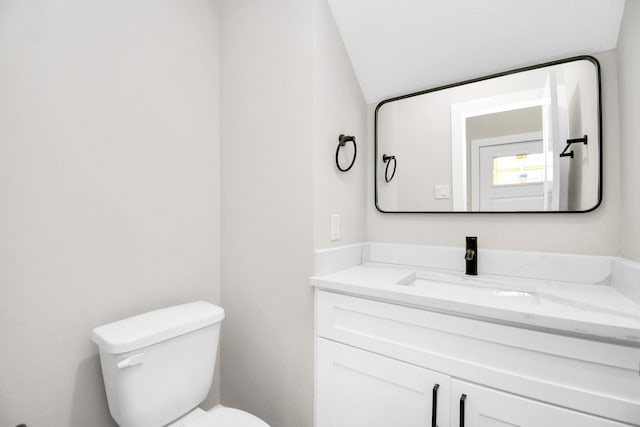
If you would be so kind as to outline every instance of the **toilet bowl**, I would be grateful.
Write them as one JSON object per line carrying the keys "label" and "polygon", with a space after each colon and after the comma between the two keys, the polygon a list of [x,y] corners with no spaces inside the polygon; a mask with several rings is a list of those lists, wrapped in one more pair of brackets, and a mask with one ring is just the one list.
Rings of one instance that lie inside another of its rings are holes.
{"label": "toilet bowl", "polygon": [[93,330],[92,338],[99,346],[101,365],[110,413],[120,427],[270,427],[266,423],[253,415],[237,409],[217,406],[207,412],[197,407],[204,401],[211,387],[216,360],[221,322],[224,318],[224,309],[209,303],[200,301],[153,311],[98,327]]}

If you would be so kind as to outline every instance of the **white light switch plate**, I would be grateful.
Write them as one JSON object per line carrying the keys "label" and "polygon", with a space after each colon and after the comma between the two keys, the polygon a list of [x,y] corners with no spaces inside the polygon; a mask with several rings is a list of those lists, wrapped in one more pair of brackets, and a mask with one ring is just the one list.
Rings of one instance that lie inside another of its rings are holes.
{"label": "white light switch plate", "polygon": [[336,214],[332,214],[331,217],[331,239],[332,241],[339,240],[340,238],[340,215]]}
{"label": "white light switch plate", "polygon": [[435,199],[449,199],[450,197],[450,192],[449,185],[444,184],[446,185],[434,185],[434,195]]}

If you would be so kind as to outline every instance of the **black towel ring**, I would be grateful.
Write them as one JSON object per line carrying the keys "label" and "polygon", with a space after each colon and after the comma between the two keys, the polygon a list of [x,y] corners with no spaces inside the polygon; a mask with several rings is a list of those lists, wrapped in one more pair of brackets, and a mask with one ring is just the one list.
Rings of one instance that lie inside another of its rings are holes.
{"label": "black towel ring", "polygon": [[[397,163],[395,156],[392,156],[384,154],[382,159],[385,164],[386,162],[385,175],[385,180],[387,183],[391,182],[391,181],[395,175],[396,171]],[[391,163],[392,160],[393,162],[393,168],[390,178],[389,175],[389,166]]]}
{"label": "black towel ring", "polygon": [[[349,136],[342,134],[338,137],[339,143],[336,150],[335,160],[337,168],[342,172],[346,172],[350,170],[354,164],[356,159],[357,153],[357,148],[356,143],[355,136]],[[339,153],[341,148],[345,146],[347,142],[353,142],[354,151],[353,158],[350,163],[348,167],[344,168],[341,167],[339,161]]]}

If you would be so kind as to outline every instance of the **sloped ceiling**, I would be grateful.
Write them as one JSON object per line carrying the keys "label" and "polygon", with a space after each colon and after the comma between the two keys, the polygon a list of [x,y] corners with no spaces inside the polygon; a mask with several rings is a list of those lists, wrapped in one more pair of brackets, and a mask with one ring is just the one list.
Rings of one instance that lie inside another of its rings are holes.
{"label": "sloped ceiling", "polygon": [[506,70],[572,56],[615,49],[625,0],[328,0],[367,103],[374,103],[395,96]]}

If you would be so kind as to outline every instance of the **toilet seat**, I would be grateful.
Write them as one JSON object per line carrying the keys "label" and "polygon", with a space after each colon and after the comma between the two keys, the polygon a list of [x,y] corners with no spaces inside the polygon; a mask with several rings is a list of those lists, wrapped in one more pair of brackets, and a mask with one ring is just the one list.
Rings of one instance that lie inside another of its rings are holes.
{"label": "toilet seat", "polygon": [[197,418],[191,423],[187,424],[188,427],[270,427],[265,422],[251,414],[240,410],[221,406],[216,406],[202,416]]}

